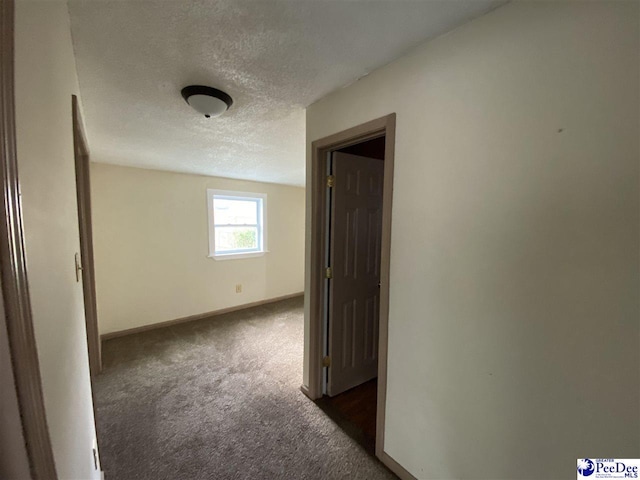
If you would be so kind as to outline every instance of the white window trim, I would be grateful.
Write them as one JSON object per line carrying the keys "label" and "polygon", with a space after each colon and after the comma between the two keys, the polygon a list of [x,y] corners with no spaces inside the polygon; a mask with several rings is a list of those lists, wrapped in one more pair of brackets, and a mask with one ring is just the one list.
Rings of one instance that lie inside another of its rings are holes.
{"label": "white window trim", "polygon": [[[207,203],[209,239],[209,253],[208,257],[217,260],[226,260],[257,257],[262,256],[268,252],[267,245],[267,195],[259,193],[211,189],[207,189]],[[257,251],[230,253],[215,253],[215,228],[214,209],[213,204],[215,196],[224,197],[229,197],[233,199],[262,199],[261,223],[262,228],[261,243],[261,250]]]}

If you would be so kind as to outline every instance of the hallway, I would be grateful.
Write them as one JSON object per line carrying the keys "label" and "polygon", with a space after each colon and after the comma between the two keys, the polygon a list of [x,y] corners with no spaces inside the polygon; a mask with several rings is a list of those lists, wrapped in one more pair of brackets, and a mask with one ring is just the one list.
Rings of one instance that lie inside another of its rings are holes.
{"label": "hallway", "polygon": [[325,479],[390,479],[395,478],[378,460],[371,456],[300,392],[303,344],[303,305],[300,297],[234,313],[109,340],[103,346],[104,370],[95,383],[95,400],[102,466],[108,479]]}

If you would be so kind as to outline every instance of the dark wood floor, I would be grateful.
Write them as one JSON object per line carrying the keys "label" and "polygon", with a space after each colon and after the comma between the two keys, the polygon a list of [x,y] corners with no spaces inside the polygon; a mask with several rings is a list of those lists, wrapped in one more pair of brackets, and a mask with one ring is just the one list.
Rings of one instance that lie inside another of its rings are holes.
{"label": "dark wood floor", "polygon": [[374,379],[334,397],[324,397],[316,402],[323,410],[351,436],[370,452],[375,451],[376,419],[377,395],[377,379]]}

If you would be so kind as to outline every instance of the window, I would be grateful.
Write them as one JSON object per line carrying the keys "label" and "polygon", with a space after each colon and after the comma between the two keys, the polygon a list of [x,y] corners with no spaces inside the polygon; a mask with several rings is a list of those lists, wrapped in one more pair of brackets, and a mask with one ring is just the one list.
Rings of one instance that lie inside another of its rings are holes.
{"label": "window", "polygon": [[209,256],[218,259],[258,256],[266,252],[266,194],[261,194],[216,190],[208,189],[207,193],[209,220]]}

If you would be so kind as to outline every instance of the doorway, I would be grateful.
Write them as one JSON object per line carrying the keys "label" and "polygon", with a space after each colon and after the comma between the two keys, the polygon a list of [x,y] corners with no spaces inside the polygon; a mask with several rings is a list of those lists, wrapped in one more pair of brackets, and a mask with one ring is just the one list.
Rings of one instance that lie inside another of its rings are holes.
{"label": "doorway", "polygon": [[310,306],[309,385],[302,390],[312,399],[354,412],[353,419],[362,432],[374,433],[375,455],[391,468],[394,462],[384,451],[384,425],[387,373],[387,337],[389,298],[389,270],[391,227],[391,210],[395,140],[395,113],[316,141],[312,143],[311,269]]}
{"label": "doorway", "polygon": [[330,153],[327,157],[327,169],[331,185],[328,189],[328,204],[325,212],[328,228],[326,234],[326,262],[332,272],[325,281],[326,299],[324,303],[325,315],[323,322],[324,346],[323,398],[318,403],[324,411],[368,451],[374,454],[375,448],[378,362],[380,267],[385,137],[381,136]]}
{"label": "doorway", "polygon": [[377,378],[380,272],[380,266],[385,137],[381,136],[330,153],[327,158],[329,177],[325,215],[328,221],[326,236],[328,270],[325,285],[326,294],[323,331],[325,336],[324,359],[323,394],[333,397]]}

